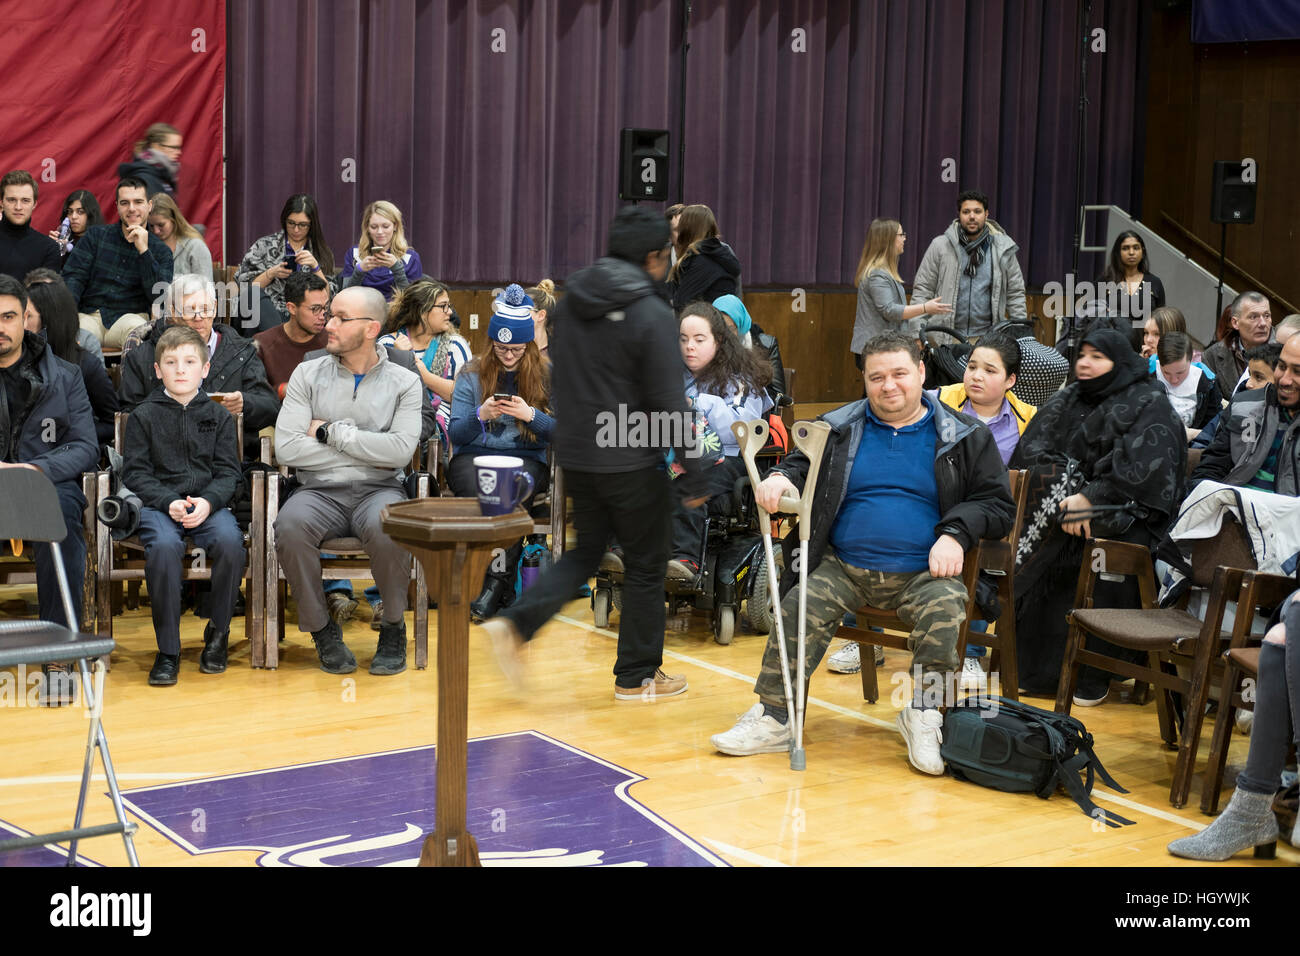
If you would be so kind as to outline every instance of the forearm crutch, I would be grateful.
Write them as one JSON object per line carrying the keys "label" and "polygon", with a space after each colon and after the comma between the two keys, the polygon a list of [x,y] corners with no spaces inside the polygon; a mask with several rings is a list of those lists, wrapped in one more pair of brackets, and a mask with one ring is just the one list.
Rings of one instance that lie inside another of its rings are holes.
{"label": "forearm crutch", "polygon": [[736,422],[732,425],[754,491],[762,525],[761,529],[768,571],[769,591],[773,597],[778,646],[787,710],[793,722],[793,736],[790,762],[792,770],[805,770],[806,762],[802,739],[806,692],[805,667],[807,558],[812,526],[811,516],[818,474],[831,427],[823,422],[797,422],[791,431],[794,442],[810,461],[802,495],[798,499],[783,494],[778,505],[781,512],[795,515],[798,521],[800,549],[797,561],[800,580],[798,616],[796,698],[792,690],[771,535],[771,515],[757,501],[757,490],[760,483],[755,455],[767,442],[768,426],[764,420]]}

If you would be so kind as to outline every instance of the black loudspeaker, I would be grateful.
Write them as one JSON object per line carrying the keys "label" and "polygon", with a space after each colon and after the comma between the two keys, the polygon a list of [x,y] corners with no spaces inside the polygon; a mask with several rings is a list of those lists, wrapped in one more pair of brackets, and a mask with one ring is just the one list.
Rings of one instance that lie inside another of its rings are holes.
{"label": "black loudspeaker", "polygon": [[1211,221],[1215,223],[1250,224],[1254,223],[1256,200],[1256,187],[1253,162],[1251,166],[1251,181],[1245,181],[1242,176],[1248,166],[1239,162],[1215,161],[1211,205]]}
{"label": "black loudspeaker", "polygon": [[623,128],[621,132],[619,198],[627,200],[645,200],[662,201],[668,198],[668,162],[669,132],[665,130]]}

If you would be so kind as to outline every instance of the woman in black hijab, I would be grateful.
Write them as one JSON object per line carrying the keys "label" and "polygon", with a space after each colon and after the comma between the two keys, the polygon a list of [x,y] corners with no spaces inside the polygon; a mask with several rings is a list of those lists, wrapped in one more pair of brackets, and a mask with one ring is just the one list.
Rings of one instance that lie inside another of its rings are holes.
{"label": "woman in black hijab", "polygon": [[[1031,696],[1056,696],[1068,629],[1066,616],[1072,608],[1088,536],[1133,542],[1153,549],[1172,520],[1183,497],[1186,457],[1185,431],[1162,389],[1148,378],[1148,363],[1137,355],[1122,332],[1095,326],[1083,337],[1075,367],[1076,380],[1043,404],[1026,428],[1009,467],[1029,469],[1029,497],[1017,561],[1017,657],[1022,691]],[[1096,607],[1140,607],[1136,580],[1127,577],[1122,583],[1098,581],[1095,591]],[[1088,666],[1081,668],[1074,701],[1085,706],[1102,702],[1108,692],[1109,674]],[[1057,514],[1120,504],[1129,508],[1089,520],[1058,523]],[[1123,650],[1105,644],[1106,652],[1127,656]]]}

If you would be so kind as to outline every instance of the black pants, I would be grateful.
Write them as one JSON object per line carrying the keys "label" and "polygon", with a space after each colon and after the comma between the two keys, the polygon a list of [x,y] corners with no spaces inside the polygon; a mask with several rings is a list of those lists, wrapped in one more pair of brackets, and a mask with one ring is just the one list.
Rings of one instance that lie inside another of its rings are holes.
{"label": "black pants", "polygon": [[668,558],[671,499],[668,476],[660,467],[621,473],[565,472],[566,491],[573,501],[572,513],[577,535],[576,547],[568,551],[503,615],[529,640],[595,573],[612,533],[624,549],[623,607],[620,620],[617,659],[613,670],[619,686],[633,688],[654,677],[662,662],[665,616],[664,578]]}
{"label": "black pants", "polygon": [[[507,451],[491,452],[479,449],[459,453],[452,457],[448,465],[447,482],[454,494],[459,497],[478,497],[477,474],[473,461],[476,456],[492,454],[511,454]],[[549,487],[550,470],[546,463],[533,458],[518,456],[533,479],[534,487],[533,493],[522,502],[522,507],[527,511],[537,496],[546,492]],[[503,565],[495,561],[489,566],[488,577],[499,576],[512,581],[522,552],[523,538],[514,542],[506,551]]]}
{"label": "black pants", "polygon": [[672,557],[677,558],[687,558],[701,564],[703,557],[703,543],[708,513],[721,514],[733,506],[731,494],[736,479],[745,473],[744,461],[738,456],[727,458],[708,470],[707,492],[710,497],[707,507],[689,508],[679,501],[674,507],[673,522]]}
{"label": "black pants", "polygon": [[58,582],[51,545],[44,543],[28,543],[32,548],[37,580],[40,619],[80,630],[85,571],[86,549],[84,538],[83,511],[87,503],[79,485],[72,482],[59,482],[54,485],[65,521],[66,535],[59,545],[74,610],[79,619],[71,624],[67,622]]}

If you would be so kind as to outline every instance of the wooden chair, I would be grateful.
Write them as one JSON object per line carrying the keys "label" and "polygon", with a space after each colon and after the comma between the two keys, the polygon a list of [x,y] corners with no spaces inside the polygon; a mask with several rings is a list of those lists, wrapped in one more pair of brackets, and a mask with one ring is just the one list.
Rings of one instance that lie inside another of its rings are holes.
{"label": "wooden chair", "polygon": [[[251,667],[277,669],[279,656],[278,642],[284,639],[285,628],[284,609],[287,596],[287,583],[276,552],[275,525],[287,480],[288,469],[281,465],[278,471],[270,472],[266,488],[265,520],[264,603],[263,625],[260,632],[254,632]],[[320,543],[322,576],[323,580],[348,580],[359,577],[370,577],[370,559],[358,537],[328,538]],[[417,669],[426,669],[428,660],[429,616],[427,585],[419,562],[411,558],[411,573],[413,592],[408,598],[414,614],[415,664]],[[427,472],[417,472],[417,497],[430,497],[433,478]],[[425,447],[432,461],[437,461],[436,434]],[[422,453],[417,447],[416,458]]]}
{"label": "wooden chair", "polygon": [[1231,640],[1228,648],[1223,655],[1224,669],[1209,756],[1203,778],[1200,807],[1204,813],[1217,814],[1228,750],[1237,709],[1243,707],[1253,711],[1253,696],[1242,694],[1245,677],[1257,679],[1260,648],[1260,637],[1249,633],[1254,608],[1276,606],[1297,587],[1295,580],[1289,577],[1249,571],[1243,577]]}
{"label": "wooden chair", "polygon": [[[138,536],[134,535],[118,542],[112,539],[110,528],[95,520],[97,633],[111,639],[113,635],[113,594],[126,582],[139,582],[145,579],[145,552]],[[244,581],[246,588],[245,637],[255,644],[261,630],[264,611],[263,586],[265,557],[266,473],[254,470],[251,475],[250,523],[244,534],[244,543],[248,553]],[[211,580],[212,572],[204,561],[197,567],[188,558],[192,548],[187,537],[187,559],[182,566],[181,581]],[[128,412],[118,412],[115,421],[115,449],[122,454]],[[110,479],[106,471],[97,476],[97,500],[110,495]],[[239,458],[243,461],[243,413],[236,415],[236,432]]]}
{"label": "wooden chair", "polygon": [[[1004,676],[1003,695],[1018,701],[1018,672],[1015,643],[1014,563],[1026,505],[1027,485],[1023,471],[1011,470],[1008,475],[1015,511],[1012,526],[1006,537],[998,541],[980,541],[968,555],[963,567],[963,582],[967,591],[966,615],[960,630],[957,652],[960,664],[968,643],[976,643],[992,649],[991,666],[995,664]],[[879,694],[874,657],[874,645],[909,651],[907,636],[867,630],[871,626],[911,632],[896,613],[867,606],[856,612],[858,627],[842,625],[834,636],[855,641],[861,645],[861,676],[864,700],[875,703]],[[995,577],[1002,610],[994,632],[982,633],[969,630],[969,622],[980,615],[975,599],[978,577],[980,570],[987,570]]]}
{"label": "wooden chair", "polygon": [[[1203,622],[1183,608],[1159,608],[1150,551],[1145,546],[1102,539],[1087,540],[1070,623],[1055,708],[1058,713],[1069,714],[1081,664],[1089,664],[1160,688],[1157,699],[1161,733],[1168,746],[1178,750],[1170,793],[1171,805],[1181,808],[1187,801],[1210,686],[1212,666],[1217,661],[1221,645],[1232,638],[1221,629],[1228,601],[1239,594],[1246,569],[1212,565],[1210,559],[1193,557],[1192,585],[1209,587],[1208,606]],[[1137,579],[1141,606],[1137,609],[1095,608],[1094,597],[1096,582],[1100,578],[1133,577]],[[1146,653],[1145,665],[1084,648],[1089,633],[1118,646]],[[1219,535],[1197,546],[1206,555],[1233,548],[1233,537],[1241,533],[1240,526],[1227,522]],[[1182,696],[1184,716],[1179,734],[1171,696],[1174,692]],[[1248,630],[1255,609],[1239,605],[1235,615]],[[1176,670],[1180,663],[1190,675],[1184,678]]]}

